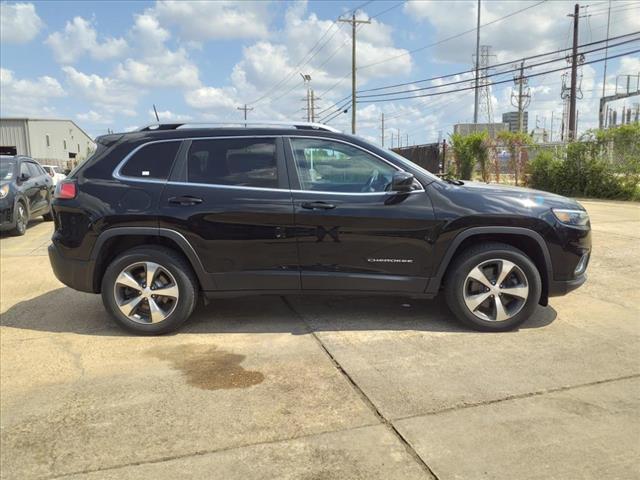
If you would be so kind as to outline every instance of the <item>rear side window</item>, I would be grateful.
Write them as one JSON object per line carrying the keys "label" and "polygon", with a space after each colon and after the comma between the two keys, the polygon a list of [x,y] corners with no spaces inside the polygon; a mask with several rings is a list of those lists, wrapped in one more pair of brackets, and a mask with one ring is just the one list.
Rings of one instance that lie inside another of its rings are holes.
{"label": "rear side window", "polygon": [[187,177],[189,182],[197,183],[268,188],[278,188],[278,179],[276,149],[275,139],[266,139],[262,138],[250,139],[243,138],[241,139],[225,139],[197,140],[193,141],[188,153],[188,162]]}
{"label": "rear side window", "polygon": [[168,142],[162,142],[146,145],[136,152],[133,155],[125,164],[120,173],[125,176],[131,177],[142,178],[166,180],[169,174],[180,145],[181,141],[172,141]]}

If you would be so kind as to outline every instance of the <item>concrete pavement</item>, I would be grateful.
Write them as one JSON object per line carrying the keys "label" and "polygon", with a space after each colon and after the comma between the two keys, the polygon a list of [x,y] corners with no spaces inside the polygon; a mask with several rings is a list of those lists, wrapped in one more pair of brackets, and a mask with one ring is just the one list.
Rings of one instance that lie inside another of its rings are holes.
{"label": "concrete pavement", "polygon": [[0,472],[3,478],[238,478],[390,479],[637,478],[640,474],[640,312],[637,282],[640,271],[640,204],[584,201],[593,223],[594,252],[586,286],[566,297],[553,299],[517,332],[494,334],[472,332],[456,325],[441,300],[429,301],[390,298],[258,297],[222,300],[198,309],[193,319],[176,335],[153,338],[132,337],[119,330],[104,311],[99,297],[66,289],[53,277],[46,255],[52,224],[32,223],[25,237],[0,237]]}

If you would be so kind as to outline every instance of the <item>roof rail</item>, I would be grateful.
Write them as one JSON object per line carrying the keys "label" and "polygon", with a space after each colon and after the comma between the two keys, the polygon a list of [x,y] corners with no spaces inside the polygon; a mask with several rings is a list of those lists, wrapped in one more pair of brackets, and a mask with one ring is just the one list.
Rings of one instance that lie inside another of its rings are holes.
{"label": "roof rail", "polygon": [[137,130],[138,132],[146,131],[169,130],[175,130],[181,128],[215,128],[262,127],[274,128],[279,127],[287,127],[305,130],[315,130],[328,131],[336,133],[341,133],[338,129],[321,123],[301,122],[271,121],[238,121],[236,122],[192,122],[170,123],[155,123],[147,125]]}

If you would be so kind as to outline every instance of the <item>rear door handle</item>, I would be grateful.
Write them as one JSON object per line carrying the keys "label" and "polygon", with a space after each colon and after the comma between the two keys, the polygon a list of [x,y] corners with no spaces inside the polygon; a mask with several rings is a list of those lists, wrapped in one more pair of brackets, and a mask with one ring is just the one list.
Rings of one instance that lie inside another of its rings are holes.
{"label": "rear door handle", "polygon": [[336,205],[324,202],[318,201],[314,201],[316,202],[305,202],[301,204],[301,208],[313,210],[315,209],[328,210],[336,208]]}
{"label": "rear door handle", "polygon": [[181,196],[173,197],[169,198],[169,203],[184,206],[191,206],[200,204],[204,201],[200,198],[188,195]]}

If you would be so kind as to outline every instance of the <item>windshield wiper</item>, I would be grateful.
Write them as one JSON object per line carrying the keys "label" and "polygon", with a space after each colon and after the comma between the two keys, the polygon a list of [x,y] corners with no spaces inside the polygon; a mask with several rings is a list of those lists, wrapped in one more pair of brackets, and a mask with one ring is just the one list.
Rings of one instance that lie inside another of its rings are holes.
{"label": "windshield wiper", "polygon": [[445,174],[437,174],[438,177],[442,180],[450,184],[456,185],[461,186],[459,185],[464,185],[464,181],[454,178],[451,174],[447,173],[443,173]]}

